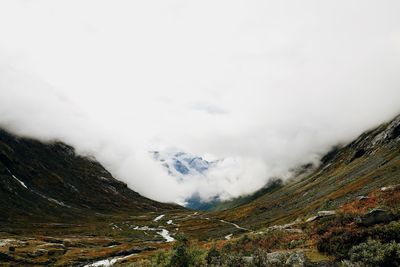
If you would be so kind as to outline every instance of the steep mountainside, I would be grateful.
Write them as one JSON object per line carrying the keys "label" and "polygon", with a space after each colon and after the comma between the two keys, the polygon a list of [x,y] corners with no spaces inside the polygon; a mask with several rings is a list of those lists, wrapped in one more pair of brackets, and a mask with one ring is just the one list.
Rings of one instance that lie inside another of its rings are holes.
{"label": "steep mountainside", "polygon": [[32,220],[36,219],[41,220],[54,221],[82,216],[86,217],[104,213],[116,213],[127,212],[131,213],[145,211],[157,211],[179,209],[179,206],[159,203],[148,199],[129,189],[126,184],[117,180],[95,160],[79,156],[75,153],[73,148],[59,142],[46,144],[30,139],[16,137],[0,129],[0,221],[11,221],[19,218]]}
{"label": "steep mountainside", "polygon": [[307,176],[291,180],[276,190],[269,192],[249,203],[222,213],[222,218],[254,228],[275,224],[287,223],[305,216],[310,216],[320,210],[333,209],[381,187],[400,183],[400,115],[395,119],[363,134],[354,141],[343,147],[336,147],[322,158],[319,168]]}

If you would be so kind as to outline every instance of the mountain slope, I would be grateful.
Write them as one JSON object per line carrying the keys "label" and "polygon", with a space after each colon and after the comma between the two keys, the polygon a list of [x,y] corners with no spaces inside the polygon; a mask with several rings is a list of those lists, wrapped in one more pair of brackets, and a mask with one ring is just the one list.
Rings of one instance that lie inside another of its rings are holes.
{"label": "mountain slope", "polygon": [[279,189],[268,193],[247,204],[221,213],[221,217],[228,220],[237,222],[248,227],[256,228],[269,225],[287,223],[295,220],[300,217],[309,216],[320,210],[332,209],[354,199],[358,196],[365,195],[377,188],[400,183],[400,115],[390,122],[383,124],[375,129],[364,133],[351,143],[341,148],[336,147],[322,158],[320,167],[307,176],[289,181]]}
{"label": "mountain slope", "polygon": [[222,211],[235,208],[236,207],[249,203],[258,198],[268,193],[270,193],[278,189],[283,186],[283,181],[280,179],[271,179],[264,187],[256,191],[255,193],[248,195],[237,197],[227,201],[223,201],[214,203],[206,210],[213,211]]}
{"label": "mountain slope", "polygon": [[85,217],[102,213],[114,213],[127,212],[131,213],[143,211],[155,211],[177,209],[179,206],[159,203],[146,198],[129,189],[126,184],[117,180],[95,160],[79,156],[75,153],[73,148],[59,142],[45,144],[35,140],[24,138],[19,138],[0,129],[0,206],[1,212],[0,221],[12,220],[16,218],[34,220],[32,219],[60,220],[64,218],[75,218],[80,216]]}

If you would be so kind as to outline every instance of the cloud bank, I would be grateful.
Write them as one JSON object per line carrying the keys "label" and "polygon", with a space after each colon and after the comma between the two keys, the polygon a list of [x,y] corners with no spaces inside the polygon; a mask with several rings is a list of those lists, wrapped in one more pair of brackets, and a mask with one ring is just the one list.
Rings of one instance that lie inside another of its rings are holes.
{"label": "cloud bank", "polygon": [[[271,177],[287,175],[289,169],[304,163],[315,161],[333,145],[349,141],[365,130],[400,113],[400,22],[398,1],[339,1],[330,3],[318,1],[150,1],[145,2],[84,0],[80,1],[1,1],[0,6],[0,125],[17,133],[46,140],[58,139],[74,145],[81,154],[92,154],[118,178],[143,195],[161,201],[181,201],[197,193],[205,200],[217,196],[227,199],[252,192],[263,186]],[[212,158],[225,159],[220,166],[201,179],[191,179],[183,184],[166,174],[164,169],[150,157],[147,151],[175,147],[191,153]]]}

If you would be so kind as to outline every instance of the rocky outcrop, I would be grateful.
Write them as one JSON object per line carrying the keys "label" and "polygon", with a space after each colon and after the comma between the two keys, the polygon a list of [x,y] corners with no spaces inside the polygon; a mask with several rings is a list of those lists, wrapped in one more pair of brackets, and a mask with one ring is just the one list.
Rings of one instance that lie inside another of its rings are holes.
{"label": "rocky outcrop", "polygon": [[365,226],[370,226],[376,224],[383,223],[387,223],[393,220],[394,216],[388,211],[383,209],[374,209],[369,212],[365,214],[358,219],[358,223]]}
{"label": "rocky outcrop", "polygon": [[336,215],[336,211],[330,210],[328,211],[319,211],[317,214],[317,215],[311,217],[306,220],[307,224],[309,222],[311,222],[324,217],[332,216]]}
{"label": "rocky outcrop", "polygon": [[398,190],[400,188],[400,184],[396,184],[398,185],[391,185],[383,187],[381,189],[382,192],[390,192]]}
{"label": "rocky outcrop", "polygon": [[244,261],[250,266],[254,265],[255,266],[265,266],[288,267],[299,267],[308,266],[308,260],[303,251],[275,251],[277,252],[259,254],[249,257],[243,257]]}

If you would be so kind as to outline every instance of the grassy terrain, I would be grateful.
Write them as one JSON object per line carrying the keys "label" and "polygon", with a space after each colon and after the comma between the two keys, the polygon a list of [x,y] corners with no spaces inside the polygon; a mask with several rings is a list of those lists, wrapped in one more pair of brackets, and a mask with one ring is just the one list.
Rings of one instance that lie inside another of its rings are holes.
{"label": "grassy terrain", "polygon": [[[400,262],[400,186],[393,186],[387,190],[375,189],[367,196],[349,202],[328,214],[309,220],[305,218],[289,224],[272,226],[240,234],[230,240],[214,240],[210,242],[199,242],[192,239],[180,241],[172,249],[162,249],[155,253],[120,263],[120,266],[289,266],[399,266]],[[368,219],[378,208],[384,213],[385,217],[376,217],[367,224]]]}
{"label": "grassy terrain", "polygon": [[[133,256],[131,260],[151,254],[160,249],[169,249],[173,243],[167,243],[165,238],[159,234],[165,228],[173,238],[183,235],[197,242],[206,244],[212,240],[225,240],[225,236],[229,234],[240,235],[243,231],[230,224],[221,221],[217,218],[208,216],[208,214],[183,211],[168,211],[162,214],[153,212],[147,212],[135,215],[123,214],[89,218],[85,220],[80,219],[66,223],[59,223],[19,222],[0,225],[0,266],[36,265],[41,266],[49,264],[55,266],[74,265],[78,266],[95,262],[99,260],[125,255],[138,254]],[[160,220],[154,221],[159,215],[165,215]],[[9,247],[14,248],[12,252]]]}
{"label": "grassy terrain", "polygon": [[[290,224],[262,228],[251,231],[242,230],[223,222],[207,213],[181,212],[170,212],[158,221],[154,221],[159,213],[150,213],[133,216],[111,216],[102,220],[95,219],[77,224],[49,224],[15,225],[0,229],[0,252],[1,266],[80,266],[106,259],[120,259],[114,266],[180,266],[171,264],[172,259],[184,255],[180,260],[188,261],[189,266],[292,266],[285,263],[290,257],[299,258],[309,266],[331,266],[336,262],[357,259],[357,246],[374,241],[375,246],[381,247],[385,244],[400,242],[400,186],[394,186],[384,190],[374,190],[367,196],[346,203],[329,216],[322,216],[309,222],[307,217]],[[376,208],[383,209],[390,218],[385,221],[377,221],[367,225],[362,224],[363,218]],[[135,229],[136,226],[168,229],[173,237],[181,241],[167,243],[156,231],[148,230],[144,231]],[[280,265],[267,265],[272,261],[279,257]],[[224,237],[232,233],[230,241]]]}

